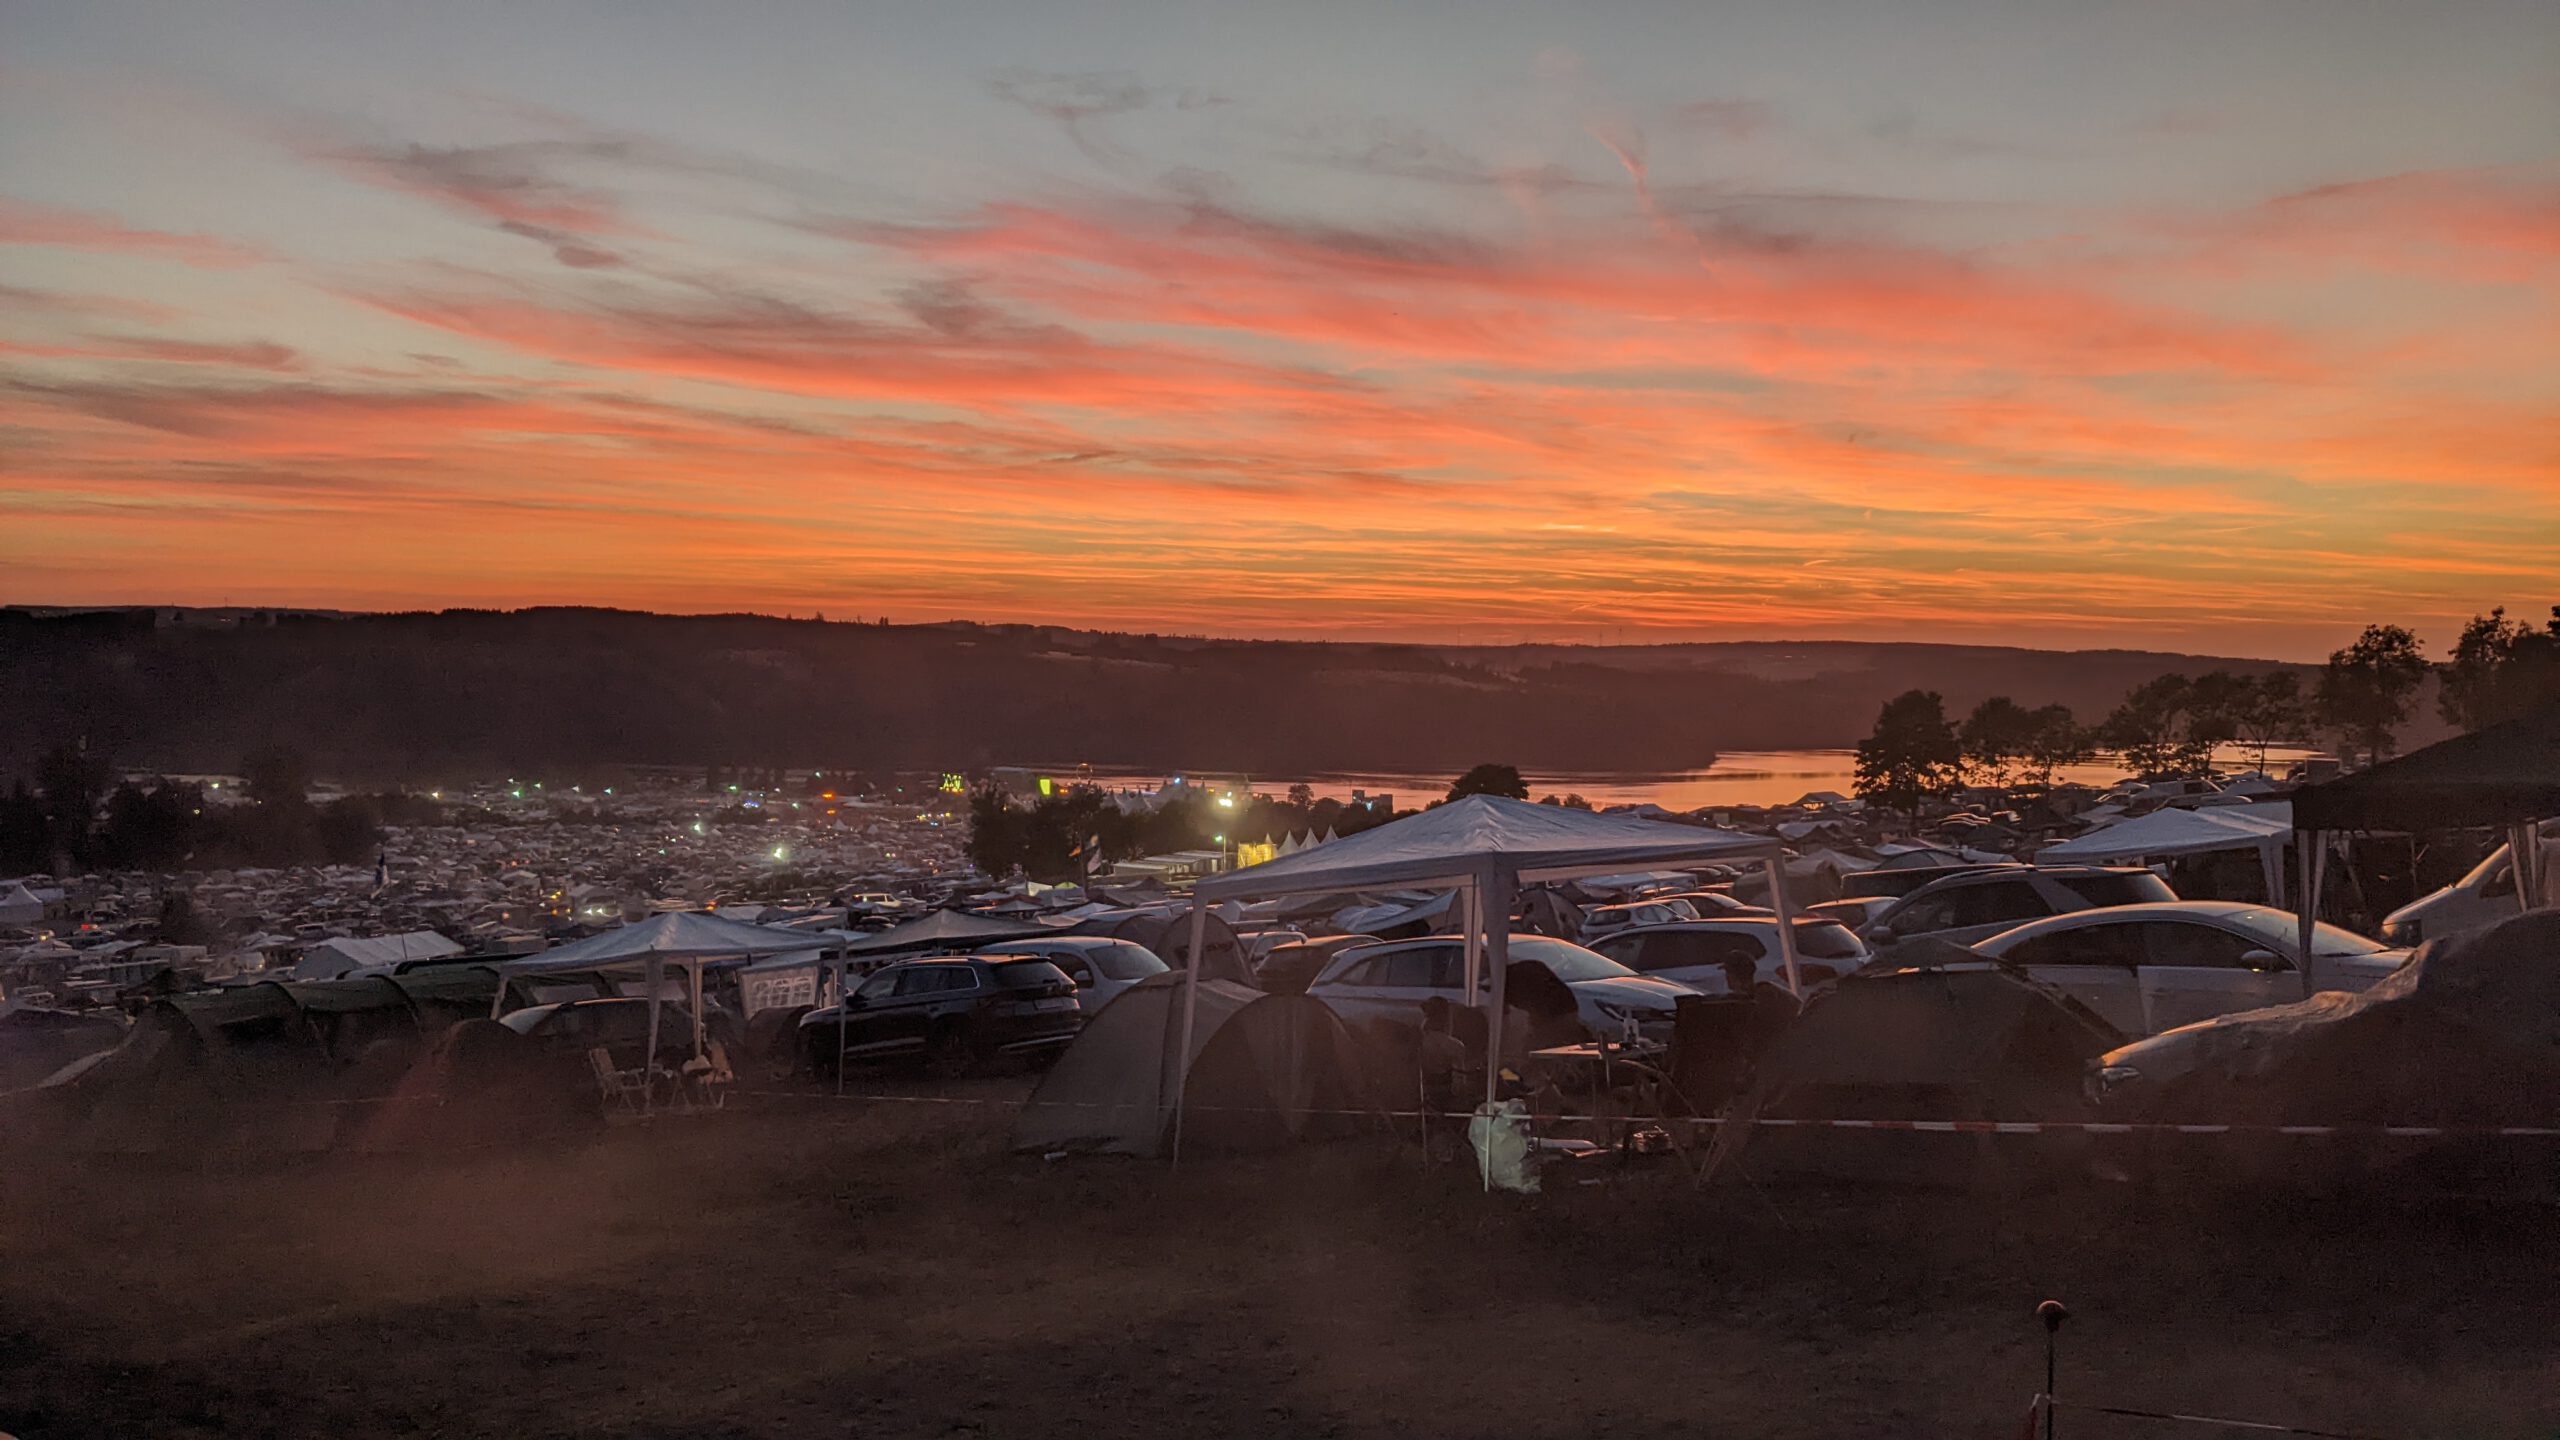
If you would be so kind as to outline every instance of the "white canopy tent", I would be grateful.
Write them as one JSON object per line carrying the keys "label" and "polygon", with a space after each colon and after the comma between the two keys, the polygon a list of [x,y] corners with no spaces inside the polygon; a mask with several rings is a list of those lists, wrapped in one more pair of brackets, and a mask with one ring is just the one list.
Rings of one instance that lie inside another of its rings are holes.
{"label": "white canopy tent", "polygon": [[[1194,887],[1191,955],[1200,954],[1208,907],[1218,902],[1303,894],[1394,889],[1446,889],[1455,892],[1464,911],[1467,991],[1488,1011],[1488,1055],[1500,1055],[1511,913],[1519,885],[1678,866],[1684,863],[1753,860],[1767,867],[1789,988],[1800,993],[1790,904],[1782,880],[1783,846],[1777,839],[1475,794],[1291,856],[1199,881]],[[1197,994],[1186,995],[1177,1054],[1189,1054]],[[1179,1077],[1173,1085],[1175,1159],[1179,1158],[1183,1096]],[[1498,1066],[1487,1065],[1486,1101],[1495,1100]],[[1479,988],[1486,964],[1490,965],[1490,991]]]}
{"label": "white canopy tent", "polygon": [[0,891],[0,924],[15,926],[34,924],[43,918],[45,907],[42,900],[21,883],[11,885]]}
{"label": "white canopy tent", "polygon": [[708,961],[735,958],[753,959],[812,950],[812,937],[806,932],[744,923],[703,912],[671,912],[517,960],[499,962],[499,989],[492,1002],[491,1019],[503,1013],[510,982],[518,977],[569,972],[639,973],[646,989],[649,1011],[647,1055],[655,1057],[660,1027],[666,965],[672,962],[686,970],[693,1023],[693,1047],[698,1058],[704,1051],[702,971]]}
{"label": "white canopy tent", "polygon": [[2278,802],[2196,809],[2165,809],[2117,822],[2041,850],[2036,857],[2039,864],[2101,864],[2163,859],[2235,849],[2251,849],[2258,852],[2270,905],[2286,905],[2284,851],[2293,838],[2294,817],[2290,802]]}

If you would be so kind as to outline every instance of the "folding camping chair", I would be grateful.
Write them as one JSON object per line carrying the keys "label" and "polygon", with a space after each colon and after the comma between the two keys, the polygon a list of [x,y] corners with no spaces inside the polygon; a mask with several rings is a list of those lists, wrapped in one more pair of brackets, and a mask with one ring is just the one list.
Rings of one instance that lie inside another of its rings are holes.
{"label": "folding camping chair", "polygon": [[681,1072],[689,1085],[689,1098],[692,1104],[705,1109],[718,1110],[723,1108],[736,1078],[724,1045],[718,1039],[708,1040],[706,1056],[686,1061]]}
{"label": "folding camping chair", "polygon": [[610,1106],[617,1103],[626,1110],[637,1114],[643,1109],[647,1095],[647,1079],[642,1071],[617,1069],[606,1047],[594,1047],[587,1052],[590,1067],[605,1103]]}

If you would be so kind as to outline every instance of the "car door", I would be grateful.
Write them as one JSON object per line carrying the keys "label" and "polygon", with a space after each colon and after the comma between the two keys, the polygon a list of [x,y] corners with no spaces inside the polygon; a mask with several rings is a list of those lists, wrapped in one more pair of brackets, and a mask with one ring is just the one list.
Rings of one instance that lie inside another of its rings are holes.
{"label": "car door", "polygon": [[1308,993],[1321,1000],[1348,1024],[1398,1017],[1394,994],[1383,982],[1394,951],[1357,956],[1335,974],[1311,986]]}
{"label": "car door", "polygon": [[1383,1010],[1401,1023],[1420,1025],[1424,1004],[1436,995],[1454,1005],[1465,1005],[1463,948],[1457,945],[1436,943],[1415,946],[1389,954],[1380,986],[1384,1002]]}
{"label": "car door", "polygon": [[1767,957],[1768,947],[1757,935],[1744,929],[1658,931],[1643,937],[1643,945],[1634,958],[1620,960],[1642,975],[1692,987],[1704,994],[1717,995],[1728,993],[1723,966],[1730,959],[1745,959],[1758,968]]}
{"label": "car door", "polygon": [[1966,945],[2055,913],[2057,908],[2029,877],[2014,877],[1963,885],[1948,893],[1952,903],[1952,925],[1935,933],[1935,938]]}
{"label": "car door", "polygon": [[[943,966],[906,964],[881,973],[859,991],[866,1003],[852,1015],[851,1051],[877,1053],[922,1045],[929,1008],[941,991]],[[873,994],[873,985],[885,981],[880,994]]]}
{"label": "car door", "polygon": [[2140,979],[2141,952],[2139,938],[2129,925],[2100,923],[2055,930],[2019,941],[2000,957],[2004,962],[2024,968],[2030,978],[2059,990],[2082,1002],[2124,1035],[2135,1037],[2150,1034]]}
{"label": "car door", "polygon": [[2288,1003],[2304,998],[2303,980],[2298,967],[2259,940],[2200,921],[2179,919],[2148,921],[2124,927],[2138,934],[2142,955],[2140,982],[2147,1023],[2152,1034],[2229,1013]]}

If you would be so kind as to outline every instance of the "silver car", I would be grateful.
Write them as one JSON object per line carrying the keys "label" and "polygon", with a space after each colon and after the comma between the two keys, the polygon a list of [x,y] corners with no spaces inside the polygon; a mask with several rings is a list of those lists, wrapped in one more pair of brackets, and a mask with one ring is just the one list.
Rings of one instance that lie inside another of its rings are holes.
{"label": "silver car", "polygon": [[[1337,954],[1306,991],[1323,1001],[1347,1022],[1378,1020],[1419,1027],[1424,1004],[1436,995],[1459,1007],[1471,1004],[1464,987],[1464,944],[1455,938],[1436,937],[1360,947]],[[1507,945],[1512,962],[1534,960],[1544,965],[1573,992],[1581,1024],[1595,1035],[1617,1038],[1631,1021],[1646,1038],[1668,1039],[1679,998],[1701,993],[1687,986],[1646,977],[1579,945],[1544,936],[1512,936]]]}
{"label": "silver car", "polygon": [[1872,921],[1861,935],[1870,948],[1884,954],[1895,945],[1924,937],[1969,945],[2036,919],[2095,908],[2177,900],[2175,893],[2156,874],[2138,867],[2061,866],[2043,867],[2001,866],[1953,874],[1917,889]]}
{"label": "silver car", "polygon": [[2300,952],[2297,917],[2268,906],[2230,902],[2183,901],[2084,910],[2022,925],[1973,945],[1978,953],[2024,968],[2031,977],[2074,995],[2127,1035],[2146,1036],[2220,1015],[2295,1002],[2319,991],[2362,991],[2399,967],[2411,952],[2388,947],[2327,924],[2316,925],[2308,963]]}

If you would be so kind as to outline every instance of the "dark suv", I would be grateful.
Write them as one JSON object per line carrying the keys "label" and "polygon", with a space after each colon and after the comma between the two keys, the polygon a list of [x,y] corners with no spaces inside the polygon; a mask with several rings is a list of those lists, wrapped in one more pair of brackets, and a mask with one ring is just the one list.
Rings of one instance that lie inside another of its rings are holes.
{"label": "dark suv", "polygon": [[1037,1062],[1054,1057],[1076,1038],[1084,1021],[1074,982],[1054,964],[1042,959],[1005,956],[977,956],[908,961],[890,965],[865,978],[844,1004],[812,1011],[800,1020],[800,1034],[813,1073],[834,1076],[840,1062],[920,1058],[937,1077],[958,1078],[997,1054],[1022,1054]]}
{"label": "dark suv", "polygon": [[2179,897],[2156,874],[2139,867],[2058,866],[2050,867],[1998,866],[1946,876],[1911,892],[1865,927],[1861,937],[1880,954],[1904,942],[1926,937],[1966,945],[2049,915],[2102,907],[2172,901]]}

